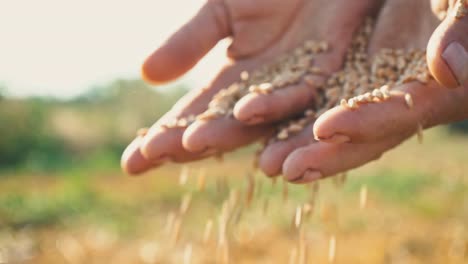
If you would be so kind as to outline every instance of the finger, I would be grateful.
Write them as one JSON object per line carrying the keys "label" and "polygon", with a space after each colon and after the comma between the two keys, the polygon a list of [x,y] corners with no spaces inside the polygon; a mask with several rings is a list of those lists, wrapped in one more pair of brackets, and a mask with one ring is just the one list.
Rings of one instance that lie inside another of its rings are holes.
{"label": "finger", "polygon": [[[425,122],[424,117],[424,110],[426,110],[426,100],[429,100],[431,96],[428,92],[426,93],[417,92],[418,89],[425,89],[422,84],[416,83],[403,86],[405,92],[395,93],[386,101],[361,105],[356,109],[352,110],[346,107],[338,106],[326,112],[319,117],[314,128],[315,138],[322,141],[335,142],[335,138],[347,137],[347,142],[360,143],[378,141],[388,136],[397,133],[410,133],[414,132],[419,123]],[[406,104],[405,95],[406,91],[411,95],[414,106],[411,110]],[[432,85],[432,93],[438,93],[437,88]]]}
{"label": "finger", "polygon": [[410,1],[404,0],[387,1],[378,16],[371,40],[369,44],[369,52],[372,56],[383,48],[412,50],[413,49],[425,49],[430,37],[434,30],[440,22],[431,11],[429,0],[414,0]]}
{"label": "finger", "polygon": [[270,94],[250,93],[239,100],[234,107],[234,115],[236,119],[247,124],[272,123],[271,122],[283,119],[305,109],[310,106],[317,93],[316,87],[323,83],[325,77],[319,76],[308,76],[307,82],[303,80],[299,84],[285,88],[275,90]]}
{"label": "finger", "polygon": [[[275,90],[269,94],[250,94],[241,99],[236,105],[234,109],[234,115],[239,120],[250,124],[261,123],[276,121],[300,112],[310,105],[316,93],[316,89],[323,80],[318,76],[311,80],[317,84],[308,85],[305,80],[298,84]],[[341,4],[330,4],[328,8],[333,7],[331,12],[336,12],[340,14],[330,19],[324,18],[325,22],[317,32],[321,32],[330,27],[330,30],[325,30],[327,34],[318,33],[307,36],[312,39],[316,38],[321,39],[333,44],[330,51],[314,55],[313,66],[322,71],[323,75],[328,75],[338,70],[342,65],[347,50],[352,40],[353,32],[357,30],[364,20],[368,12],[372,11],[366,7],[375,5],[376,1],[372,4],[362,2],[352,6],[348,9],[343,9]],[[321,14],[316,14],[320,17]]]}
{"label": "finger", "polygon": [[439,83],[446,87],[452,88],[467,84],[468,80],[468,36],[467,32],[468,24],[468,15],[457,17],[463,8],[468,8],[468,1],[463,5],[458,1],[450,11],[445,19],[434,32],[429,42],[427,50],[427,59],[429,68],[432,74]]}
{"label": "finger", "polygon": [[433,13],[441,20],[445,19],[447,14],[447,11],[449,7],[449,1],[447,0],[431,0],[431,8]]}
{"label": "finger", "polygon": [[140,150],[142,154],[146,159],[154,161],[164,159],[168,157],[174,161],[185,161],[196,160],[206,156],[201,153],[194,153],[184,150],[182,143],[182,137],[186,128],[163,128],[163,126],[175,118],[186,117],[190,115],[197,115],[205,111],[209,103],[215,94],[221,89],[238,80],[241,71],[246,69],[248,70],[255,66],[257,61],[244,61],[236,63],[236,65],[228,65],[224,67],[210,85],[204,89],[192,90],[174,105],[174,107],[151,127],[140,146]]}
{"label": "finger", "polygon": [[169,161],[180,163],[185,162],[193,161],[205,158],[208,154],[205,152],[191,153],[186,151],[182,145],[182,136],[186,128],[163,128],[151,134],[151,136],[144,140],[142,145],[144,157],[149,157],[153,162],[162,163]]}
{"label": "finger", "polygon": [[125,150],[122,156],[121,161],[121,166],[123,170],[127,173],[131,175],[137,175],[142,173],[150,169],[150,168],[157,167],[159,163],[152,162],[144,158],[139,149],[143,138],[142,137],[138,137],[133,140]]}
{"label": "finger", "polygon": [[297,149],[288,156],[283,165],[283,174],[286,180],[295,183],[305,183],[317,180],[343,172],[352,169],[379,158],[383,152],[395,146],[403,140],[401,137],[394,137],[378,143],[358,144],[347,143],[341,144],[332,144],[321,142],[316,143]]}
{"label": "finger", "polygon": [[271,129],[271,127],[266,125],[254,126],[247,126],[234,119],[227,117],[207,121],[199,120],[192,124],[184,133],[182,142],[185,149],[192,152],[198,152],[207,151],[211,153],[216,153],[229,151],[252,142],[267,134]]}
{"label": "finger", "polygon": [[218,41],[228,36],[230,33],[227,11],[223,1],[219,0],[208,1],[194,17],[174,34],[145,61],[142,67],[142,75],[147,81],[155,83],[161,83],[173,80],[186,72],[190,69],[210,50],[216,45]]}
{"label": "finger", "polygon": [[277,141],[266,146],[262,152],[259,159],[259,168],[268,176],[272,177],[281,174],[283,164],[288,155],[296,149],[316,141],[313,138],[313,124],[310,124],[302,131],[298,134],[283,141]]}
{"label": "finger", "polygon": [[361,105],[355,110],[351,110],[341,106],[336,107],[328,111],[318,118],[315,125],[314,130],[315,137],[320,140],[328,140],[334,142],[333,138],[337,136],[341,137],[343,136],[347,137],[349,142],[357,143],[374,142],[384,139],[390,135],[400,134],[405,135],[411,135],[420,125],[425,128],[431,127],[437,125],[464,119],[468,114],[468,107],[466,106],[467,94],[467,89],[451,90],[442,89],[436,82],[432,81],[428,84],[414,83],[410,83],[402,86],[386,101]]}

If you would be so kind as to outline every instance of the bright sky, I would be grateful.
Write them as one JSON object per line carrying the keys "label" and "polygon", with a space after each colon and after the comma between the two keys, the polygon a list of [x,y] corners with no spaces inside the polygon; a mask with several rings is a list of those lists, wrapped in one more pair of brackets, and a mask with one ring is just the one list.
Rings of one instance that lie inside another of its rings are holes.
{"label": "bright sky", "polygon": [[[193,15],[204,1],[200,0],[44,0],[37,1],[24,0],[0,0],[0,85],[8,86],[8,93],[15,96],[36,95],[50,95],[62,97],[68,97],[82,93],[92,85],[107,82],[118,77],[139,78],[140,65],[146,56],[176,29]],[[195,84],[200,84],[208,79],[210,75],[210,69],[223,62],[222,48],[218,47],[213,53],[184,79]]]}

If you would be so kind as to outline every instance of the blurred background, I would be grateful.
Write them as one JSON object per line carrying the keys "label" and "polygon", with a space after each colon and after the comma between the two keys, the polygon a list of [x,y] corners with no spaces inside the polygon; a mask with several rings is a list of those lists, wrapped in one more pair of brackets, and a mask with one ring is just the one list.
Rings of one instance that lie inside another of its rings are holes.
{"label": "blurred background", "polygon": [[222,43],[185,77],[175,83],[152,88],[139,79],[140,65],[144,58],[172,32],[193,15],[203,2],[199,0],[75,1],[44,0],[40,1],[0,1],[0,263],[287,263],[292,259],[299,263],[468,263],[468,193],[467,122],[428,130],[421,145],[412,139],[375,162],[344,175],[310,186],[287,185],[280,179],[273,181],[252,169],[254,146],[228,154],[221,160],[207,160],[182,166],[170,165],[137,178],[126,177],[119,169],[120,155],[138,128],[151,125],[187,90],[200,87],[224,60]]}

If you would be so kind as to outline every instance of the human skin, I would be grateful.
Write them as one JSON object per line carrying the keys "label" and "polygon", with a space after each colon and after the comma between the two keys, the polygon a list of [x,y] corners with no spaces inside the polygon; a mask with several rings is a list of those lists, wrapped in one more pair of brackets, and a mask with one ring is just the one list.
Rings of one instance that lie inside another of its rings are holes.
{"label": "human skin", "polygon": [[[238,102],[234,110],[235,118],[224,118],[210,122],[197,121],[186,129],[181,128],[161,129],[161,124],[174,117],[181,117],[202,112],[214,94],[237,79],[241,71],[254,69],[308,39],[326,40],[332,44],[332,51],[316,59],[315,64],[329,73],[339,70],[352,37],[352,32],[358,28],[365,16],[375,14],[381,3],[373,0],[343,1],[337,0],[301,0],[287,1],[275,0],[243,1],[209,1],[195,17],[149,57],[143,67],[143,77],[154,83],[162,83],[175,79],[191,68],[221,39],[231,36],[233,41],[227,52],[232,61],[223,67],[213,81],[204,88],[193,90],[177,103],[166,115],[152,126],[147,135],[137,137],[125,151],[122,160],[122,166],[129,174],[138,174],[161,165],[168,161],[185,162],[204,158],[213,154],[230,150],[252,142],[270,132],[272,127],[270,123],[301,111],[313,100],[316,91],[302,83],[276,91],[270,95],[248,95]],[[416,106],[409,113],[401,96],[396,96],[383,103],[364,105],[354,112],[337,106],[328,111],[296,137],[268,146],[260,156],[260,167],[269,176],[283,175],[287,180],[298,183],[308,182],[359,166],[373,160],[411,136],[420,124],[426,128],[466,118],[468,110],[466,104],[468,93],[463,87],[449,90],[434,81],[427,85],[415,83],[396,88],[411,93]],[[371,55],[381,48],[425,48],[439,22],[432,13],[428,0],[389,0],[381,7],[369,50]],[[466,19],[455,22],[447,18],[441,25],[447,24],[431,41],[436,44],[429,46],[429,65],[437,79],[446,86],[451,87],[458,83],[451,69],[440,59],[447,42],[454,41],[453,25],[464,25]],[[432,2],[433,9],[438,12],[444,8],[433,8],[439,3]],[[310,140],[315,137],[327,140],[320,142]]]}

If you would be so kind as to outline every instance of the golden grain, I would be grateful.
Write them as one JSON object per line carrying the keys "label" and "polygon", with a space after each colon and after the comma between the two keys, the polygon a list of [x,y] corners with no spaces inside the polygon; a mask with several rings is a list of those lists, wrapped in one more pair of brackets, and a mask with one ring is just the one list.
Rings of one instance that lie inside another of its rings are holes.
{"label": "golden grain", "polygon": [[357,109],[358,107],[358,105],[355,99],[353,98],[352,98],[348,100],[347,104],[349,109]]}
{"label": "golden grain", "polygon": [[176,217],[174,221],[173,227],[170,234],[170,244],[171,246],[175,246],[178,242],[180,239],[182,223],[182,218],[180,217]]}
{"label": "golden grain", "polygon": [[346,99],[341,99],[340,104],[342,107],[348,108],[349,107],[348,102]]}
{"label": "golden grain", "polygon": [[296,228],[300,228],[302,221],[303,212],[302,209],[303,209],[302,206],[297,206],[296,209],[294,219],[294,225]]}
{"label": "golden grain", "polygon": [[242,71],[240,75],[241,80],[243,81],[247,81],[249,78],[249,73],[246,71]]}
{"label": "golden grain", "polygon": [[278,133],[277,137],[279,140],[283,140],[287,139],[289,135],[287,130],[285,129],[284,129],[279,132],[281,133]]}
{"label": "golden grain", "polygon": [[298,255],[297,248],[295,247],[293,247],[290,252],[289,260],[288,263],[291,264],[295,264],[297,263],[297,259]]}
{"label": "golden grain", "polygon": [[359,205],[360,209],[365,209],[367,205],[367,198],[368,196],[367,185],[362,185],[360,190],[360,194]]}
{"label": "golden grain", "polygon": [[302,210],[304,218],[307,219],[312,215],[314,207],[312,202],[309,202],[304,204]]}
{"label": "golden grain", "polygon": [[307,264],[308,260],[308,242],[306,237],[306,233],[304,227],[301,227],[299,230],[298,238],[299,258],[299,263],[302,264]]}
{"label": "golden grain", "polygon": [[204,191],[206,186],[206,169],[202,167],[202,168],[199,169],[199,171],[197,179],[197,190],[200,191]]}
{"label": "golden grain", "polygon": [[139,137],[143,137],[147,135],[149,129],[147,128],[140,128],[139,130],[138,128],[137,135]]}
{"label": "golden grain", "polygon": [[417,133],[417,137],[419,144],[422,144],[423,142],[423,126],[419,123],[418,122],[417,130],[416,135]]}
{"label": "golden grain", "polygon": [[192,199],[192,194],[190,193],[186,193],[182,198],[181,204],[180,207],[180,213],[181,215],[185,215],[188,211],[190,207]]}
{"label": "golden grain", "polygon": [[190,264],[192,261],[192,256],[193,248],[192,244],[187,244],[184,250],[183,261],[184,264]]}
{"label": "golden grain", "polygon": [[405,102],[408,108],[411,109],[414,107],[414,104],[411,94],[407,93],[404,96]]}
{"label": "golden grain", "polygon": [[464,17],[467,13],[468,15],[468,9],[466,5],[465,0],[459,0],[457,4],[458,5],[457,10],[455,16],[456,19],[460,19]]}
{"label": "golden grain", "polygon": [[335,263],[336,257],[336,253],[337,247],[336,238],[333,234],[330,238],[329,243],[328,260],[329,263]]}
{"label": "golden grain", "polygon": [[255,187],[255,180],[253,174],[249,172],[249,173],[246,174],[247,187],[246,192],[246,196],[245,203],[247,207],[251,207],[250,206],[254,197]]}
{"label": "golden grain", "polygon": [[166,223],[165,229],[168,234],[171,234],[173,229],[176,217],[176,214],[174,212],[170,212],[169,214],[168,212]]}
{"label": "golden grain", "polygon": [[210,239],[212,235],[213,225],[213,221],[212,219],[208,219],[206,223],[203,235],[203,243],[207,243]]}
{"label": "golden grain", "polygon": [[184,165],[183,164],[181,171],[179,175],[179,185],[184,186],[188,182],[189,174],[189,170],[188,166]]}

